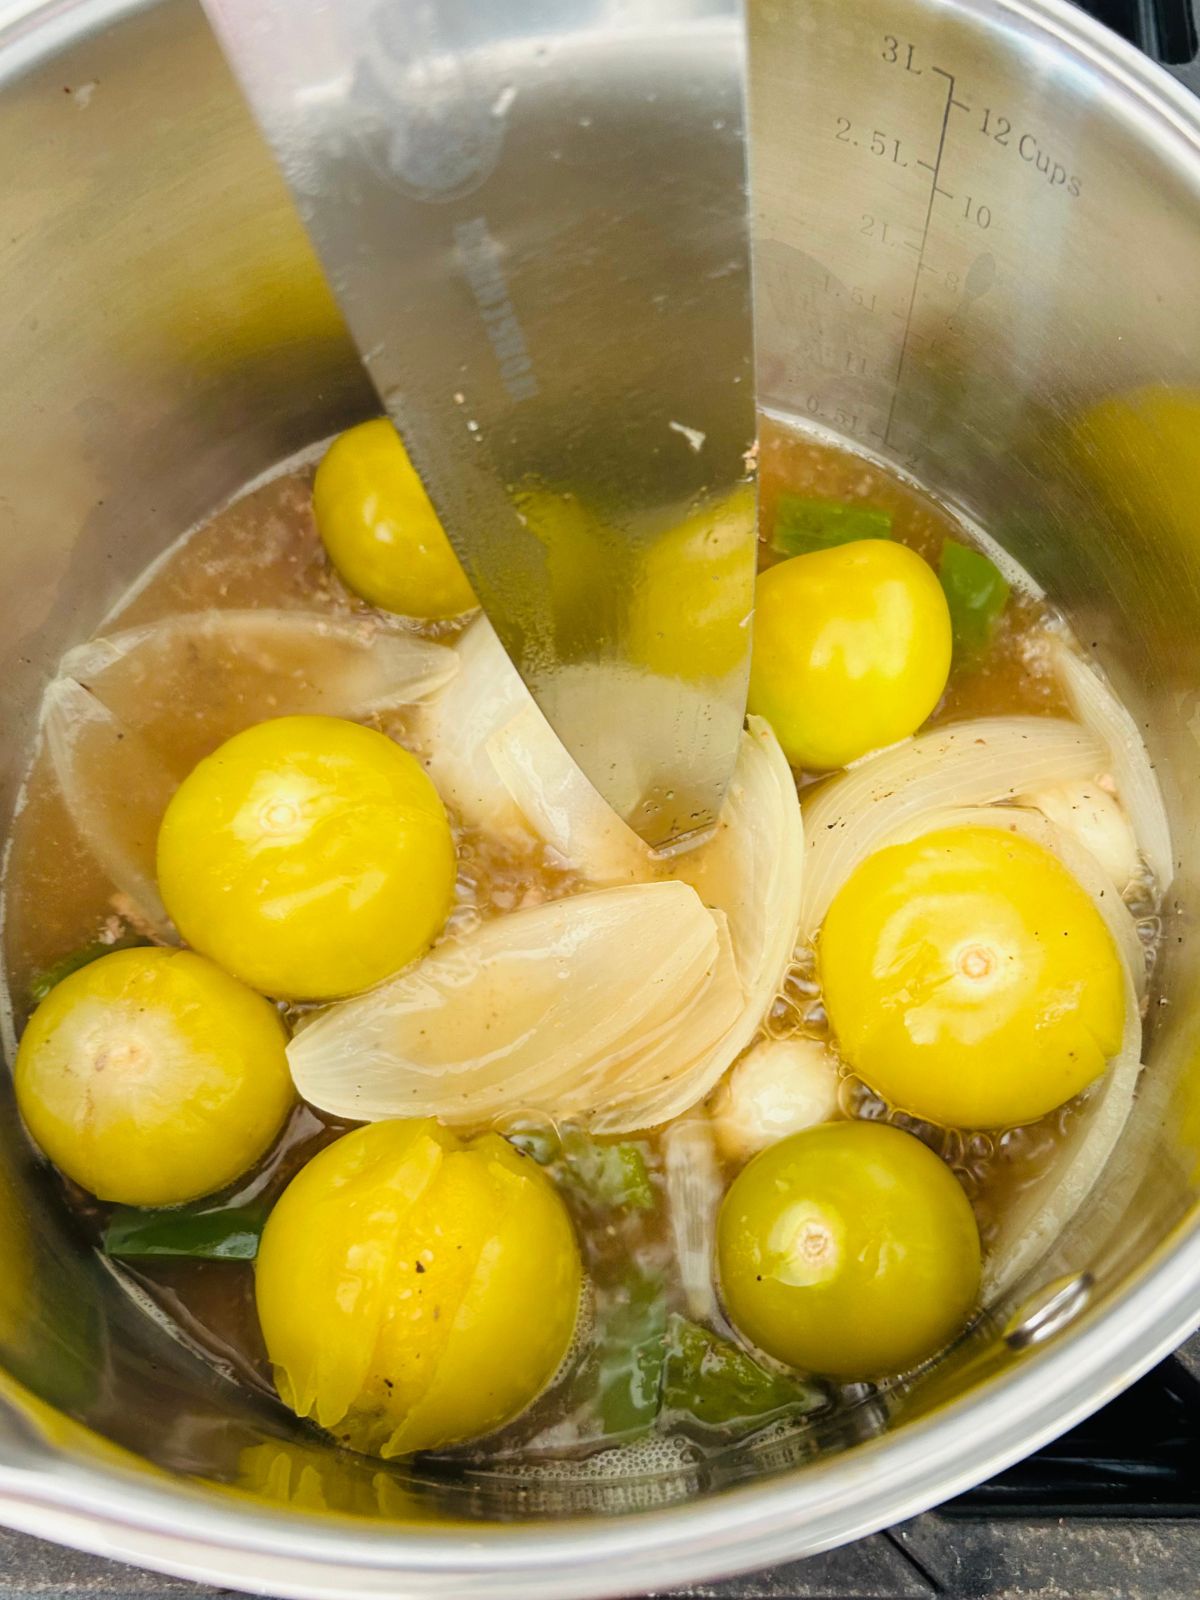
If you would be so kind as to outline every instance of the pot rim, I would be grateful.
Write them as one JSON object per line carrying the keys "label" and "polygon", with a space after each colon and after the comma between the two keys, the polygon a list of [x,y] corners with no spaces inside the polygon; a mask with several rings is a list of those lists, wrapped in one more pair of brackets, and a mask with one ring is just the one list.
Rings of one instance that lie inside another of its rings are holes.
{"label": "pot rim", "polygon": [[[914,1516],[1005,1468],[1085,1418],[1164,1357],[1200,1322],[1200,1219],[1193,1210],[1122,1285],[1057,1339],[930,1415],[798,1472],[658,1510],[608,1517],[503,1525],[451,1524],[442,1532],[394,1529],[339,1515],[320,1518],[240,1500],[164,1474],[79,1464],[0,1439],[0,1523],[93,1553],[208,1583],[277,1595],[338,1600],[374,1593],[589,1600],[717,1578],[830,1549]],[[1200,204],[1200,100],[1134,48],[1064,0],[949,0],[950,7],[1051,44],[1100,79],[1146,136],[1177,162],[1194,166]],[[67,40],[143,8],[154,0],[0,0],[0,83]]]}
{"label": "pot rim", "polygon": [[[733,1488],[703,1500],[625,1516],[500,1525],[450,1524],[443,1533],[394,1529],[346,1516],[312,1516],[233,1497],[216,1502],[210,1489],[122,1468],[107,1471],[53,1462],[38,1468],[0,1465],[0,1521],[25,1532],[190,1579],[277,1595],[338,1600],[374,1593],[503,1597],[520,1600],[540,1593],[558,1600],[590,1600],[716,1578],[827,1550],[908,1519],[1007,1467],[1092,1413],[1174,1349],[1200,1317],[1200,1230],[1192,1218],[1159,1246],[1139,1279],[1082,1320],[1076,1331],[935,1413],[791,1476]],[[1124,1323],[1122,1341],[1114,1341],[1112,1321]]]}

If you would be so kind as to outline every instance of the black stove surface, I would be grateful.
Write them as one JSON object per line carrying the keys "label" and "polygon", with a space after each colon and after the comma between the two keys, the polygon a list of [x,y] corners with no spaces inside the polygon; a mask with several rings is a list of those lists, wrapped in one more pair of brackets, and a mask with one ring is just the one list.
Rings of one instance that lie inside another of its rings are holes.
{"label": "black stove surface", "polygon": [[1193,0],[1077,0],[1083,9],[1163,64],[1182,65],[1192,61],[1197,53],[1197,24]]}
{"label": "black stove surface", "polygon": [[[1167,1517],[1200,1517],[1200,1340],[1199,1336],[1077,1428],[945,1508],[947,1515],[1063,1515]],[[1200,1567],[1195,1590],[1200,1595]]]}

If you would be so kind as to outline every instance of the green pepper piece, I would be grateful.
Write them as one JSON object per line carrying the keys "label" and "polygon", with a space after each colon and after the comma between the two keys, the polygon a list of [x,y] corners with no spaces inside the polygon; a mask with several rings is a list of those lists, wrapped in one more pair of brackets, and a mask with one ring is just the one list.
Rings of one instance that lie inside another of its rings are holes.
{"label": "green pepper piece", "polygon": [[985,649],[1009,598],[1010,585],[993,562],[979,551],[947,538],[943,543],[939,564],[939,577],[949,605],[955,650],[960,657],[972,658]]}
{"label": "green pepper piece", "polygon": [[594,1372],[604,1435],[623,1438],[635,1437],[652,1427],[659,1411],[666,1352],[667,1313],[663,1282],[656,1275],[636,1273],[629,1279],[625,1296],[608,1307],[601,1330],[588,1362]]}
{"label": "green pepper piece", "polygon": [[108,1256],[120,1259],[155,1258],[184,1258],[198,1260],[254,1260],[267,1213],[260,1207],[235,1207],[199,1211],[183,1209],[155,1210],[119,1206],[113,1211],[103,1237],[103,1249]]}
{"label": "green pepper piece", "polygon": [[677,1314],[669,1318],[663,1385],[663,1411],[671,1420],[687,1422],[709,1429],[750,1431],[785,1413],[810,1411],[822,1402],[819,1393],[807,1383],[769,1373],[743,1351],[710,1330]]}
{"label": "green pepper piece", "polygon": [[891,538],[892,515],[886,510],[856,502],[848,503],[815,499],[785,492],[778,496],[772,547],[781,554],[791,556],[806,554],[861,540]]}
{"label": "green pepper piece", "polygon": [[601,1143],[578,1130],[569,1130],[563,1138],[560,1181],[588,1205],[603,1209],[623,1207],[635,1210],[652,1210],[656,1204],[656,1195],[646,1160],[647,1145],[635,1142]]}
{"label": "green pepper piece", "polygon": [[659,1411],[666,1350],[667,1306],[663,1280],[656,1274],[633,1267],[610,1285],[596,1285],[596,1323],[591,1344],[572,1377],[565,1398],[566,1409],[595,1421],[588,1435],[616,1442],[637,1437],[652,1429]]}

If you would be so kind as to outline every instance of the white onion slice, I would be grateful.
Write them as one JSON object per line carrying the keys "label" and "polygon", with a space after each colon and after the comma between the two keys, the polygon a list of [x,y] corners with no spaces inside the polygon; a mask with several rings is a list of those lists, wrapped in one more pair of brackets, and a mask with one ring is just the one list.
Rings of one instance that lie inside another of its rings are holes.
{"label": "white onion slice", "polygon": [[[524,684],[487,619],[481,615],[463,633],[457,648],[461,667],[457,681],[423,710],[416,724],[416,737],[429,772],[445,801],[466,824],[502,838],[537,836],[595,886],[647,881],[656,867],[652,853],[585,776]],[[622,715],[625,702],[610,675],[567,668],[580,695],[594,690],[596,718]],[[681,686],[665,685],[664,698],[675,705],[686,695],[691,716],[704,697]],[[629,793],[661,776],[628,772],[613,776],[615,785]],[[552,702],[556,685],[550,684],[546,693]]]}
{"label": "white onion slice", "polygon": [[1104,1078],[1093,1088],[1086,1104],[1046,1174],[1020,1192],[1005,1208],[998,1233],[984,1266],[981,1293],[986,1304],[1004,1293],[1044,1257],[1094,1189],[1122,1133],[1134,1101],[1141,1064],[1142,1024],[1132,976],[1126,967],[1126,1014],[1122,1045]]}
{"label": "white onion slice", "polygon": [[674,1121],[662,1137],[668,1214],[680,1281],[689,1315],[698,1320],[710,1320],[718,1310],[713,1274],[717,1214],[724,1187],[718,1161],[713,1126],[706,1115],[700,1114]]}
{"label": "white onion slice", "polygon": [[623,1102],[600,1113],[592,1126],[605,1133],[663,1123],[691,1108],[706,1096],[755,1037],[781,983],[795,947],[803,861],[803,829],[793,775],[771,729],[763,719],[752,717],[740,743],[738,759],[715,833],[701,845],[670,859],[671,877],[694,888],[704,902],[726,921],[742,999],[734,1017],[707,1054],[683,1070],[677,1068],[657,1090],[652,1087],[658,1069],[654,1054],[646,1057],[638,1099],[639,1123],[628,1123],[630,1112]]}
{"label": "white onion slice", "polygon": [[671,1019],[654,1033],[638,1032],[628,1045],[629,1065],[622,1070],[627,1082],[590,1118],[590,1127],[598,1134],[614,1134],[654,1128],[684,1114],[706,1097],[720,1071],[720,1061],[728,1059],[725,1042],[742,1011],[744,999],[723,914],[714,912],[721,952],[710,977],[687,1006],[677,1006]]}
{"label": "white onion slice", "polygon": [[176,783],[160,758],[137,733],[124,728],[108,708],[72,677],[59,677],[50,684],[43,698],[42,727],[48,753],[73,824],[114,886],[131,901],[150,932],[170,943],[178,940],[158,893],[155,877],[155,849],[159,823]]}
{"label": "white onion slice", "polygon": [[457,680],[421,712],[415,735],[430,773],[441,795],[464,823],[502,838],[537,836],[597,887],[646,880],[653,863],[648,849],[595,789],[563,745],[525,685],[487,619],[481,615],[464,631],[457,648],[460,670]]}
{"label": "white onion slice", "polygon": [[800,937],[811,941],[844,879],[889,835],[938,810],[1008,800],[1029,790],[1074,779],[1094,777],[1106,760],[1105,748],[1094,734],[1065,720],[1024,716],[976,719],[936,729],[866,758],[819,788],[803,806],[806,844]]}
{"label": "white onion slice", "polygon": [[1074,780],[1019,796],[1019,803],[1037,809],[1059,828],[1071,836],[1099,862],[1117,889],[1123,893],[1141,871],[1141,860],[1137,841],[1128,818],[1117,799],[1096,781]]}
{"label": "white onion slice", "polygon": [[796,946],[805,863],[803,819],[792,772],[771,728],[764,719],[750,716],[715,835],[702,845],[673,859],[673,876],[695,888],[706,904],[725,912],[745,997],[742,1014],[722,1045],[709,1088],[751,1042],[780,985]]}
{"label": "white onion slice", "polygon": [[380,989],[332,1007],[298,1032],[287,1052],[302,1096],[327,1112],[361,1121],[401,1115],[435,1115],[450,1123],[479,1123],[517,1108],[586,1119],[606,1108],[605,1131],[622,1131],[648,1125],[642,1107],[647,1095],[678,1102],[671,1116],[700,1098],[688,1080],[735,1018],[742,997],[723,925],[685,884],[659,883],[600,890],[498,918],[459,940],[450,940]]}
{"label": "white onion slice", "polygon": [[[693,749],[697,741],[712,739],[714,716],[723,721],[731,744],[740,730],[740,717],[727,697],[714,698],[708,685],[643,671],[630,663],[594,662],[565,663],[539,685],[539,701],[552,725],[562,725],[567,717],[586,732],[592,751],[606,763],[606,792],[613,796],[614,807],[621,816],[633,815],[646,796],[672,789],[680,766],[680,753]],[[636,741],[626,737],[631,705],[635,707],[640,726]]]}
{"label": "white onion slice", "polygon": [[[726,921],[742,1002],[706,1056],[693,1061],[686,1071],[676,1070],[659,1089],[652,1088],[658,1069],[653,1055],[646,1059],[637,1110],[643,1121],[628,1123],[629,1110],[623,1103],[599,1114],[594,1125],[599,1132],[650,1126],[671,1120],[704,1098],[753,1039],[776,994],[795,947],[803,858],[802,821],[792,773],[768,723],[751,717],[748,731],[743,734],[737,762],[715,834],[705,843],[669,860],[673,878],[689,885]],[[692,1098],[682,1097],[683,1084]]]}
{"label": "white onion slice", "polygon": [[430,775],[443,799],[465,825],[495,834],[529,837],[530,826],[498,773],[488,745],[533,700],[486,617],[481,615],[466,628],[455,647],[460,670],[454,680],[419,713],[415,723],[415,736]]}
{"label": "white onion slice", "polygon": [[322,714],[361,719],[380,711],[417,703],[444,689],[458,670],[454,651],[372,618],[273,609],[238,609],[179,614],[91,641],[67,653],[59,671],[86,685],[129,727],[150,732],[167,730],[172,749],[183,737],[206,753],[235,733],[266,718],[296,714]]}
{"label": "white onion slice", "polygon": [[[695,889],[704,903],[725,916],[743,1002],[707,1054],[681,1059],[699,1034],[696,1028],[685,1042],[667,1032],[659,1041],[642,1038],[643,1070],[594,1109],[592,1126],[599,1132],[619,1132],[667,1121],[703,1099],[753,1038],[773,1000],[795,946],[803,865],[803,823],[792,773],[771,729],[762,719],[750,718],[717,829],[705,843],[659,863],[603,800],[576,765],[521,685],[526,704],[507,722],[487,735],[485,755],[507,798],[536,832],[590,880],[598,884],[638,881],[655,870]],[[481,802],[475,816],[493,815],[496,799],[482,762],[475,762],[468,739],[450,757],[455,796]],[[464,637],[479,634],[470,662],[448,695],[458,696],[484,663],[485,681],[504,686],[504,672],[495,655],[504,655],[491,629],[476,622]],[[728,973],[705,1004],[726,1004]],[[436,782],[447,773],[443,755],[430,763]],[[442,702],[429,709],[438,717]]]}
{"label": "white onion slice", "polygon": [[616,814],[579,768],[531,698],[518,715],[487,740],[487,753],[501,782],[535,833],[593,884],[602,886],[643,881],[650,876],[653,861],[648,847]]}
{"label": "white onion slice", "polygon": [[1134,830],[1143,857],[1153,877],[1159,896],[1167,892],[1175,872],[1170,829],[1163,799],[1146,747],[1134,719],[1102,677],[1064,643],[1056,638],[1051,644],[1055,671],[1076,717],[1103,743],[1118,796]]}

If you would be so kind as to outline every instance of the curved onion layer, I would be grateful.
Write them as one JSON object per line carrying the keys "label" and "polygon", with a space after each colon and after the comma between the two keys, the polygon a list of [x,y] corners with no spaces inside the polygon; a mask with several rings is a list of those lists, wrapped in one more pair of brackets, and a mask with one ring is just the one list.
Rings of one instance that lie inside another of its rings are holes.
{"label": "curved onion layer", "polygon": [[441,795],[464,823],[501,837],[533,833],[598,887],[646,880],[653,864],[647,847],[602,798],[567,751],[531,695],[487,619],[481,616],[464,631],[457,648],[460,670],[456,681],[421,712],[415,733],[429,772]]}
{"label": "curved onion layer", "polygon": [[491,740],[532,702],[532,697],[485,616],[479,616],[467,627],[456,644],[459,672],[446,689],[421,710],[415,724],[415,736],[430,775],[443,799],[465,825],[503,836],[507,834],[529,835],[528,823],[497,770],[489,748]]}
{"label": "curved onion layer", "polygon": [[1141,1066],[1141,1018],[1131,972],[1126,965],[1126,1017],[1121,1047],[1104,1078],[1089,1092],[1088,1101],[1048,1170],[1035,1182],[1019,1192],[1005,1208],[998,1233],[984,1266],[982,1292],[986,1302],[994,1299],[1011,1287],[1046,1255],[1093,1190],[1113,1152],[1132,1108]]}
{"label": "curved onion layer", "polygon": [[518,715],[487,740],[487,753],[504,788],[535,833],[593,884],[602,886],[643,881],[651,874],[652,858],[648,847],[617,815],[582,772],[531,698]]}
{"label": "curved onion layer", "polygon": [[450,1124],[481,1123],[518,1107],[555,1116],[588,1118],[602,1131],[628,1131],[656,1121],[685,1110],[702,1095],[694,1081],[735,1019],[743,1000],[724,925],[684,883],[658,883],[595,891],[495,919],[461,939],[447,941],[420,962],[372,993],[335,1005],[298,1032],[287,1053],[302,1096],[329,1113],[358,1120],[434,1114]]}
{"label": "curved onion layer", "polygon": [[1019,803],[1037,810],[1073,838],[1097,860],[1120,892],[1124,893],[1142,871],[1142,862],[1134,831],[1119,801],[1098,782],[1090,780],[1075,780],[1019,796]]}
{"label": "curved onion layer", "polygon": [[1105,746],[1118,797],[1131,823],[1142,855],[1154,879],[1159,896],[1165,893],[1175,873],[1170,829],[1161,792],[1142,737],[1129,711],[1121,704],[1103,678],[1061,640],[1053,640],[1052,649],[1055,671],[1075,715]]}
{"label": "curved onion layer", "polygon": [[66,654],[59,670],[96,694],[127,726],[151,735],[168,730],[171,749],[190,764],[234,734],[263,718],[296,714],[321,714],[362,719],[381,711],[421,702],[444,688],[457,672],[454,651],[373,619],[301,611],[241,609],[181,614],[90,641]]}
{"label": "curved onion layer", "polygon": [[807,844],[799,936],[811,941],[841,883],[887,836],[940,810],[1011,800],[1020,793],[1078,778],[1092,778],[1105,764],[1106,752],[1096,735],[1066,720],[1020,716],[977,719],[933,730],[866,758],[819,788],[804,806],[804,827]]}
{"label": "curved onion layer", "polygon": [[[535,835],[597,887],[647,880],[655,864],[650,850],[591,784],[531,695],[487,619],[481,616],[466,629],[457,646],[461,669],[456,682],[422,711],[415,734],[423,757],[443,799],[465,824],[500,837]],[[573,713],[589,701],[579,698],[594,689],[591,723],[626,714],[627,699],[615,688],[612,674],[575,667],[562,670],[578,691]],[[632,772],[614,773],[614,786],[626,793],[646,792],[662,775]],[[690,716],[704,700],[696,691],[664,685],[664,710],[684,699]],[[558,681],[546,687],[552,704]]]}
{"label": "curved onion layer", "polygon": [[802,816],[791,769],[770,726],[761,718],[750,716],[716,833],[707,842],[672,861],[673,877],[694,887],[706,904],[724,912],[745,997],[741,1012],[714,1055],[703,1091],[706,1095],[738,1056],[750,1045],[780,986],[796,945],[804,867],[804,836]]}
{"label": "curved onion layer", "polygon": [[139,734],[125,728],[105,705],[72,677],[59,677],[48,686],[43,699],[42,726],[47,749],[74,824],[112,884],[130,900],[149,931],[169,943],[178,939],[156,887],[155,848],[159,822],[177,784],[160,757]]}
{"label": "curved onion layer", "polygon": [[668,1213],[681,1285],[689,1315],[698,1320],[709,1320],[718,1310],[713,1274],[717,1213],[724,1188],[712,1125],[707,1115],[700,1114],[675,1121],[662,1136]]}
{"label": "curved onion layer", "polygon": [[[710,742],[718,732],[726,735],[731,746],[741,732],[742,715],[731,696],[714,698],[708,685],[648,672],[631,664],[608,661],[567,663],[539,685],[539,700],[552,724],[562,723],[564,712],[588,733],[592,748],[606,767],[606,789],[614,798],[614,808],[623,816],[632,815],[646,796],[671,790],[680,767],[680,753],[692,750],[699,741]],[[639,737],[632,741],[626,736],[632,706],[639,720]],[[724,728],[714,729],[714,717],[724,723]]]}
{"label": "curved onion layer", "polygon": [[93,640],[69,652],[43,700],[43,728],[55,773],[72,820],[117,889],[132,901],[150,928],[163,937],[175,937],[155,887],[154,845],[161,817],[174,789],[196,762],[234,734],[266,717],[313,712],[359,719],[434,694],[451,680],[457,668],[453,651],[371,621],[298,611],[232,610],[179,615]]}

